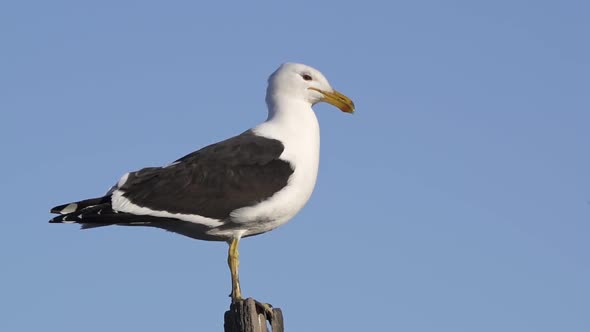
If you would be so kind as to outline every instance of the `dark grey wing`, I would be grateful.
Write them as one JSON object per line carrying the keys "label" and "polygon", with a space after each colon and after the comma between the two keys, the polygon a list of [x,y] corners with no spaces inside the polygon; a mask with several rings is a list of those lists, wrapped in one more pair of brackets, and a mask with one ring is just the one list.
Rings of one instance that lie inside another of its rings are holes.
{"label": "dark grey wing", "polygon": [[209,146],[185,156],[167,167],[147,168],[129,174],[125,183],[119,188],[131,203],[154,210],[196,215],[217,219],[226,219],[233,210],[261,202],[286,186],[289,178],[294,170],[289,163],[279,158],[284,149],[283,144],[277,140],[261,137],[249,131],[240,135]]}

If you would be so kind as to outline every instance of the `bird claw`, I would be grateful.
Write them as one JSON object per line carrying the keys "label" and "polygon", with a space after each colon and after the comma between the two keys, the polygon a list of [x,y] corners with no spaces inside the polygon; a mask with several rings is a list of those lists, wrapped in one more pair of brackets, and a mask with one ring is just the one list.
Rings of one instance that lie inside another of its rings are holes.
{"label": "bird claw", "polygon": [[232,297],[232,305],[237,304],[237,303],[252,300],[256,309],[257,312],[260,313],[264,314],[268,321],[271,322],[274,314],[273,309],[274,311],[274,309],[272,305],[268,303],[261,302],[252,298],[249,298],[245,299],[241,297],[240,298],[236,298]]}
{"label": "bird claw", "polygon": [[273,316],[274,312],[273,311],[273,307],[271,304],[267,303],[260,302],[256,300],[254,300],[256,307],[262,310],[269,321],[272,321]]}

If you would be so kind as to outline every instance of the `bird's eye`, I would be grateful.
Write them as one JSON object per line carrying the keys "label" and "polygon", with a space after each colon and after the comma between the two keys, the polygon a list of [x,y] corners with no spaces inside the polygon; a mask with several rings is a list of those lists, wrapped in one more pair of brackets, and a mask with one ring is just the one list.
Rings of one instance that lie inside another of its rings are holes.
{"label": "bird's eye", "polygon": [[304,80],[307,81],[311,81],[312,79],[312,77],[308,74],[303,74],[301,75]]}

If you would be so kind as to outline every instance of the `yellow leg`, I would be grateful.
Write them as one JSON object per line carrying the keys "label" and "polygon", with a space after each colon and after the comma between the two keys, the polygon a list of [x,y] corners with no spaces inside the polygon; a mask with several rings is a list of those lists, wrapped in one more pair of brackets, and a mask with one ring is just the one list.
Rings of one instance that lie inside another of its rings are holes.
{"label": "yellow leg", "polygon": [[228,263],[230,270],[232,282],[232,290],[231,294],[232,304],[243,300],[241,292],[238,273],[239,263],[239,251],[238,253],[239,238],[235,238],[230,241],[228,256]]}
{"label": "yellow leg", "polygon": [[[232,303],[236,303],[244,300],[242,296],[240,285],[238,272],[239,266],[239,253],[238,249],[239,243],[240,238],[234,238],[229,242],[228,259],[228,264],[230,269],[232,284],[232,290],[230,295],[232,300]],[[272,305],[266,303],[262,303],[254,300],[256,305],[262,309],[265,313],[268,319],[272,319],[273,315],[273,309]]]}

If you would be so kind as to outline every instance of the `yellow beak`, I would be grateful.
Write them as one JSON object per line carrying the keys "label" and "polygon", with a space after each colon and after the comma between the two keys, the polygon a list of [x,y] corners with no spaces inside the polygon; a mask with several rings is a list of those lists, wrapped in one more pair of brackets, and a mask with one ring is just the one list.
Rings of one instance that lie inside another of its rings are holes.
{"label": "yellow beak", "polygon": [[324,95],[323,101],[324,101],[338,108],[342,111],[348,113],[353,113],[355,110],[355,106],[353,101],[349,98],[343,94],[335,90],[331,92],[321,90],[313,87],[309,87],[309,89],[317,91]]}

